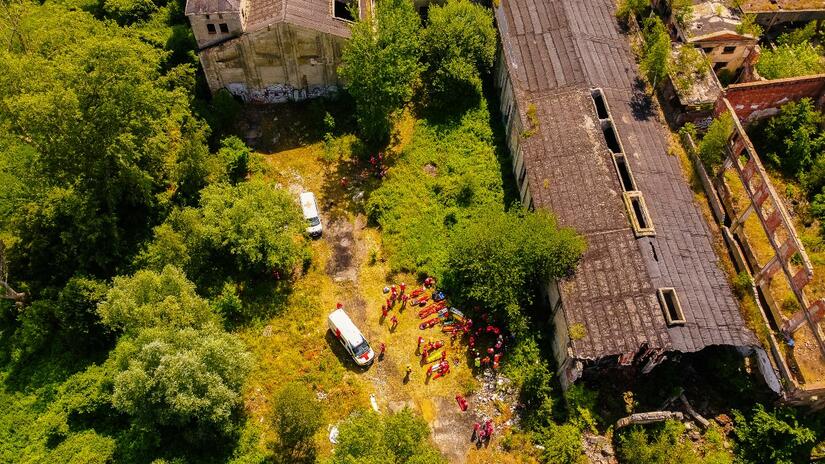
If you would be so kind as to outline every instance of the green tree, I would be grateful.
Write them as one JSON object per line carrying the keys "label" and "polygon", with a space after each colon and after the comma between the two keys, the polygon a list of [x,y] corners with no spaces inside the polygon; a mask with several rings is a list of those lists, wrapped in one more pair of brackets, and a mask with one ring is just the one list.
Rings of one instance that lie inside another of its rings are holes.
{"label": "green tree", "polygon": [[691,18],[693,14],[693,0],[670,0],[671,11],[677,23],[684,27]]}
{"label": "green tree", "polygon": [[816,440],[816,435],[812,430],[800,424],[793,410],[785,408],[780,408],[768,413],[761,404],[757,404],[751,412],[751,418],[746,418],[740,411],[734,411],[737,457],[737,461],[743,463],[765,463],[788,464],[807,461]]}
{"label": "green tree", "polygon": [[313,437],[323,424],[323,413],[320,405],[312,393],[306,386],[295,383],[291,383],[282,388],[276,395],[273,405],[273,424],[278,432],[278,447],[277,452],[282,461],[291,463],[304,462],[315,462],[316,452],[317,452]]}
{"label": "green tree", "polygon": [[233,185],[221,182],[206,187],[200,194],[200,206],[196,208],[189,207],[173,211],[164,224],[156,227],[154,239],[147,244],[136,259],[136,266],[146,266],[156,270],[170,264],[180,265],[200,286],[202,281],[216,283],[222,288],[224,279],[231,276],[259,277],[277,271],[285,280],[305,257],[304,222],[297,203],[291,194],[259,177],[250,180]]}
{"label": "green tree", "polygon": [[575,464],[587,462],[582,444],[581,432],[577,427],[571,424],[555,425],[555,423],[543,428],[534,435],[534,440],[545,448],[541,455],[541,462],[549,464]]}
{"label": "green tree", "polygon": [[232,433],[238,424],[241,402],[241,388],[251,363],[250,355],[237,337],[217,330],[159,328],[141,330],[135,337],[123,337],[108,359],[115,370],[112,403],[117,410],[127,414],[144,427],[172,427],[178,430],[179,436],[189,443],[202,442],[214,437]]}
{"label": "green tree", "polygon": [[422,43],[427,67],[423,77],[431,95],[442,107],[466,107],[466,99],[477,99],[481,91],[480,72],[486,72],[492,67],[496,50],[496,34],[491,13],[489,9],[468,0],[450,0],[442,6],[434,4],[430,7],[427,26],[423,33]]}
{"label": "green tree", "polygon": [[218,153],[219,158],[223,164],[226,175],[230,183],[235,184],[243,180],[249,172],[249,163],[251,155],[251,149],[241,140],[235,136],[231,136],[221,140],[221,148]]}
{"label": "green tree", "polygon": [[719,166],[727,155],[727,143],[730,136],[732,135],[734,126],[732,116],[726,112],[713,120],[704,136],[698,146],[699,156],[703,162],[709,169],[713,169]]}
{"label": "green tree", "polygon": [[140,21],[148,19],[151,13],[157,10],[157,7],[152,0],[101,0],[103,14],[108,18],[113,19],[122,25],[131,24]]}
{"label": "green tree", "polygon": [[767,79],[776,79],[818,74],[825,72],[825,55],[820,47],[816,47],[809,42],[803,42],[798,44],[782,44],[773,49],[763,50],[756,65],[756,69],[761,76]]}
{"label": "green tree", "polygon": [[420,59],[421,51],[419,30],[420,19],[411,0],[382,0],[377,7],[374,15],[366,15],[352,26],[352,35],[342,52],[342,63],[338,71],[356,104],[356,115],[361,134],[368,143],[378,145],[386,143],[389,139],[395,117],[412,96],[414,82],[418,80],[421,69]]}
{"label": "green tree", "polygon": [[398,464],[437,464],[447,462],[428,440],[429,428],[424,420],[414,415],[409,409],[405,408],[400,412],[384,416],[368,411],[352,414],[339,428],[338,442],[332,460],[332,464],[351,464],[358,463],[375,464],[391,462]]}
{"label": "green tree", "polygon": [[650,428],[652,433],[648,433],[647,428],[639,426],[634,426],[628,430],[622,432],[618,440],[618,454],[625,464],[700,464],[701,460],[690,444],[684,440],[683,435],[685,428],[681,422],[669,420],[659,425]]}
{"label": "green tree", "polygon": [[796,178],[802,176],[810,170],[816,159],[825,156],[825,131],[822,126],[825,122],[825,116],[817,110],[812,100],[806,98],[796,102],[790,102],[782,106],[779,114],[769,119],[762,131],[768,153],[766,157],[776,163],[787,176]]}
{"label": "green tree", "polygon": [[671,46],[670,37],[665,26],[657,16],[649,16],[643,20],[642,34],[644,41],[640,66],[641,71],[654,88],[662,84],[669,73],[671,69]]}
{"label": "green tree", "polygon": [[546,212],[517,211],[508,213],[490,212],[478,218],[453,236],[448,252],[447,272],[444,281],[452,294],[469,303],[475,303],[511,320],[514,315],[507,312],[508,306],[529,307],[535,302],[537,289],[553,278],[561,277],[571,271],[578,261],[585,248],[585,242],[571,230],[559,228],[554,218]]}
{"label": "green tree", "polygon": [[650,7],[650,2],[647,0],[619,0],[616,17],[626,22],[631,17],[636,17],[641,15],[643,11],[644,11]]}
{"label": "green tree", "polygon": [[18,238],[8,250],[19,279],[29,281],[36,290],[50,284],[61,285],[76,273],[97,277],[111,277],[124,262],[162,214],[172,180],[168,167],[184,149],[196,151],[204,125],[190,118],[188,89],[179,87],[180,77],[194,73],[179,67],[163,69],[165,53],[131,37],[115,25],[102,23],[83,11],[67,11],[62,5],[26,2],[8,6],[21,16],[14,27],[0,27],[0,38],[9,45],[0,54],[0,158],[25,155],[25,162],[0,160],[0,169],[18,169],[0,176],[19,177],[23,180],[2,196],[0,210],[12,212],[0,219],[0,226]]}
{"label": "green tree", "polygon": [[113,329],[133,334],[144,328],[158,327],[179,328],[191,327],[200,328],[216,321],[207,301],[197,295],[194,284],[189,281],[181,270],[168,264],[160,273],[149,270],[142,270],[129,277],[116,277],[111,288],[106,295],[106,299],[100,304],[98,310],[104,323]]}

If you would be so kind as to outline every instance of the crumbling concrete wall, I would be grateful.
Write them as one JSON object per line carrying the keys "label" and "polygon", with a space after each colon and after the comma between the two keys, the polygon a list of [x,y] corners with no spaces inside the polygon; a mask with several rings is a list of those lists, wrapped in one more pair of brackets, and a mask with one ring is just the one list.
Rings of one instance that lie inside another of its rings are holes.
{"label": "crumbling concrete wall", "polygon": [[200,51],[199,55],[210,89],[213,93],[224,87],[248,103],[276,103],[307,99],[335,92],[341,85],[336,71],[341,59],[341,51],[346,39],[322,32],[285,23],[279,23]]}
{"label": "crumbling concrete wall", "polygon": [[797,101],[803,98],[812,98],[820,108],[825,104],[825,74],[820,75],[736,84],[729,86],[717,101],[715,114],[718,114],[725,111],[724,97],[730,102],[740,120],[745,124],[777,114],[781,106],[790,101]]}

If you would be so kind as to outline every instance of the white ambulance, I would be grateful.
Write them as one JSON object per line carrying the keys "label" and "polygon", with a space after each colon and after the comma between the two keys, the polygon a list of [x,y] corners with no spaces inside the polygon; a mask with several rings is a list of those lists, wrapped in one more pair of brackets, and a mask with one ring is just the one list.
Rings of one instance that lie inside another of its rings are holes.
{"label": "white ambulance", "polygon": [[306,230],[309,235],[316,238],[322,234],[322,227],[315,198],[313,192],[304,192],[299,196],[304,218],[308,224]]}
{"label": "white ambulance", "polygon": [[329,329],[341,343],[354,360],[360,366],[369,366],[374,360],[375,354],[361,333],[341,307],[329,314],[328,321]]}

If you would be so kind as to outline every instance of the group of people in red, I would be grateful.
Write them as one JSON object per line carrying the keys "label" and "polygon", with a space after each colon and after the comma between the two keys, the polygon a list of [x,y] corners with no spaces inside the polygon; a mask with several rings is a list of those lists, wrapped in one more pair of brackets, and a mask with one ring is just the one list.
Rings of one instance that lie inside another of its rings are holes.
{"label": "group of people in red", "polygon": [[[500,328],[490,323],[489,317],[486,313],[481,316],[482,321],[487,324],[486,327],[482,325],[476,328],[475,333],[471,334],[468,342],[474,362],[474,366],[477,368],[493,367],[496,371],[500,368],[500,363],[505,343],[504,336]],[[490,335],[495,337],[495,342],[487,348],[485,352],[481,352],[475,347],[482,334]]]}
{"label": "group of people in red", "polygon": [[493,424],[491,419],[487,419],[482,423],[478,422],[474,423],[474,430],[470,441],[476,442],[481,446],[485,441],[489,442],[493,434],[494,430]]}

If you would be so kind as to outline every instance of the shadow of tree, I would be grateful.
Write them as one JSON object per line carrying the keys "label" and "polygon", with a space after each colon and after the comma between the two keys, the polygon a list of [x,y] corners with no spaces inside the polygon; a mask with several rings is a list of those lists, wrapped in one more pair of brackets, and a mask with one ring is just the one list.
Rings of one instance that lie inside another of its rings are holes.
{"label": "shadow of tree", "polygon": [[645,81],[638,77],[637,77],[634,83],[630,103],[632,113],[635,119],[639,121],[645,121],[654,116],[654,104],[652,96],[647,93],[646,85]]}

